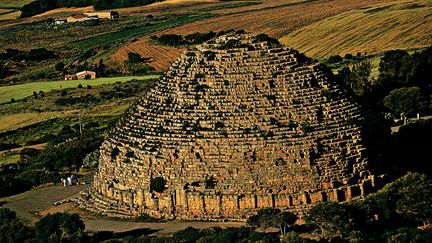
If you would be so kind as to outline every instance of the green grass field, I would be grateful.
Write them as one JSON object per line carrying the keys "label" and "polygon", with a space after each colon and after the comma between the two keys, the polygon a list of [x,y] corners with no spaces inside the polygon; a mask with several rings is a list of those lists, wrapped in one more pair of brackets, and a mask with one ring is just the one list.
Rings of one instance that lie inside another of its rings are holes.
{"label": "green grass field", "polygon": [[392,3],[383,4],[376,6],[348,12],[333,16],[312,24],[288,34],[280,39],[282,43],[306,53],[307,55],[315,57],[326,57],[337,54],[343,55],[347,53],[367,52],[369,54],[376,53],[380,53],[387,50],[398,49],[402,49],[419,48],[432,45],[432,35],[429,33],[432,28],[432,2],[427,0],[421,0],[415,1],[407,0],[403,0]]}
{"label": "green grass field", "polygon": [[86,85],[96,86],[104,84],[109,84],[119,82],[124,82],[129,81],[133,79],[143,80],[150,79],[154,79],[159,77],[159,75],[148,75],[146,76],[137,76],[115,77],[99,78],[91,80],[87,80],[55,81],[35,82],[17,85],[7,86],[0,87],[0,103],[8,102],[12,98],[16,100],[24,98],[30,96],[35,92],[43,91],[44,92],[48,92],[52,90],[60,90],[62,89],[76,87],[80,84],[84,87],[88,86]]}
{"label": "green grass field", "polygon": [[139,36],[152,34],[160,31],[178,26],[197,21],[215,16],[214,14],[208,13],[203,13],[196,15],[186,15],[173,17],[165,21],[159,22],[152,24],[130,29],[124,29],[120,31],[109,33],[103,34],[78,41],[71,44],[72,47],[77,47],[81,49],[86,49],[98,47],[114,43],[117,43],[122,40]]}
{"label": "green grass field", "polygon": [[0,166],[8,164],[16,163],[19,159],[20,157],[19,152],[10,152],[6,153],[0,153]]}

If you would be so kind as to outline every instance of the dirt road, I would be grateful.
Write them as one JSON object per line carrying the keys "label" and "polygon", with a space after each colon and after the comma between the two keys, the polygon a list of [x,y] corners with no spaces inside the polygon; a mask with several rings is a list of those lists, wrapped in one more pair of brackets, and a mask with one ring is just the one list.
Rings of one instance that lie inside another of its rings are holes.
{"label": "dirt road", "polygon": [[43,215],[50,213],[58,212],[79,213],[86,226],[86,231],[91,232],[107,231],[120,232],[124,232],[141,229],[149,229],[156,232],[153,234],[162,235],[172,234],[189,226],[197,228],[208,228],[218,226],[223,228],[230,227],[240,227],[245,224],[242,222],[209,222],[187,221],[171,221],[160,223],[150,223],[136,222],[120,221],[104,218],[94,216],[80,210],[72,203],[62,204],[54,207],[54,203],[77,194],[87,186],[85,185],[77,185],[69,187],[57,186],[50,185],[38,188],[10,197],[0,198],[0,202],[4,203],[1,207],[6,207],[16,212],[19,217],[32,224],[36,223]]}

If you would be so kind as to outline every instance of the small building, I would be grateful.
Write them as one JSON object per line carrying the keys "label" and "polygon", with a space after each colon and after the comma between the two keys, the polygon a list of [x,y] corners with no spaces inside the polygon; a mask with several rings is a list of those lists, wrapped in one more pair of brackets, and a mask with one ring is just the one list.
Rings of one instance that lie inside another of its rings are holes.
{"label": "small building", "polygon": [[84,70],[86,71],[83,71],[76,73],[77,79],[95,79],[96,77],[96,72],[92,71]]}
{"label": "small building", "polygon": [[114,11],[107,11],[103,12],[88,12],[83,14],[89,17],[96,17],[100,19],[114,19],[119,18],[119,16],[118,12]]}
{"label": "small building", "polygon": [[59,25],[64,24],[68,22],[66,18],[55,18],[54,20],[54,24],[57,25]]}
{"label": "small building", "polygon": [[95,17],[88,16],[84,14],[75,14],[77,15],[73,15],[67,18],[67,22],[69,23],[78,22],[82,22],[92,20],[99,20],[97,19],[99,18]]}
{"label": "small building", "polygon": [[68,74],[64,75],[64,80],[77,80],[77,75],[75,74]]}

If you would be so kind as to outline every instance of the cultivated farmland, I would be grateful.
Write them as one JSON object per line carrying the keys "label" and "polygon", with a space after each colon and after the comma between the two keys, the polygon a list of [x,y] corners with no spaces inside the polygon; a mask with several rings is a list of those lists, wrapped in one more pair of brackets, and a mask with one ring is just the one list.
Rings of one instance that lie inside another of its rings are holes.
{"label": "cultivated farmland", "polygon": [[352,10],[372,6],[376,4],[388,2],[393,2],[396,0],[364,0],[360,1],[344,0],[324,0],[314,1],[306,0],[302,2],[296,2],[289,4],[285,4],[270,8],[264,8],[261,10],[247,11],[246,13],[230,14],[207,19],[201,21],[183,25],[164,32],[184,35],[198,32],[217,31],[231,29],[243,29],[254,34],[265,33],[274,37],[279,38],[297,29],[338,14]]}
{"label": "cultivated farmland", "polygon": [[134,52],[140,54],[144,58],[149,59],[149,65],[153,67],[157,71],[166,71],[174,60],[185,50],[181,48],[176,48],[167,46],[155,45],[149,42],[148,37],[139,41],[130,44],[120,48],[112,58],[113,60],[120,61],[124,61],[128,59],[127,52]]}
{"label": "cultivated farmland", "polygon": [[[309,55],[316,57],[324,57],[336,54],[341,54],[362,52],[375,53],[393,49],[402,49],[421,48],[427,46],[432,45],[432,36],[430,32],[432,28],[432,2],[425,0],[413,2],[405,0],[394,3],[375,6],[347,12],[331,17],[297,30],[281,38],[281,42],[289,46],[304,52]],[[416,15],[416,19],[411,17]]]}

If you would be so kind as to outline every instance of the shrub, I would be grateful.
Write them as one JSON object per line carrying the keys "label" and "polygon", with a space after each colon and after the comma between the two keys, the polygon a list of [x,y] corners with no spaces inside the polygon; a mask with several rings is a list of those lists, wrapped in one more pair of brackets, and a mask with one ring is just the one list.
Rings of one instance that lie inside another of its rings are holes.
{"label": "shrub", "polygon": [[57,213],[53,214],[49,214],[41,219],[39,222],[37,222],[35,227],[36,239],[41,242],[49,241],[52,242],[84,242],[85,237],[84,232],[85,226],[83,222],[80,218],[78,214],[68,214]]}
{"label": "shrub", "polygon": [[337,63],[342,61],[342,57],[339,55],[332,55],[334,56],[330,56],[328,59],[328,62],[331,63]]}
{"label": "shrub", "polygon": [[55,64],[55,70],[61,72],[63,71],[65,66],[63,62],[59,62]]}
{"label": "shrub", "polygon": [[142,57],[137,53],[133,52],[129,52],[127,53],[128,57],[128,61],[131,63],[138,63],[142,62]]}
{"label": "shrub", "polygon": [[181,242],[195,242],[199,239],[205,235],[200,231],[201,230],[189,226],[186,229],[178,231],[173,234],[173,238],[178,241]]}
{"label": "shrub", "polygon": [[384,98],[384,106],[391,111],[393,115],[397,116],[401,113],[405,113],[408,115],[412,115],[419,112],[423,110],[424,104],[423,98],[421,93],[421,89],[418,87],[408,87],[392,90],[389,95]]}
{"label": "shrub", "polygon": [[346,55],[345,53],[344,59],[349,60],[353,59],[353,55],[349,53],[347,53]]}
{"label": "shrub", "polygon": [[0,242],[26,242],[30,239],[32,231],[22,223],[16,216],[15,212],[14,212],[7,208],[0,208]]}

